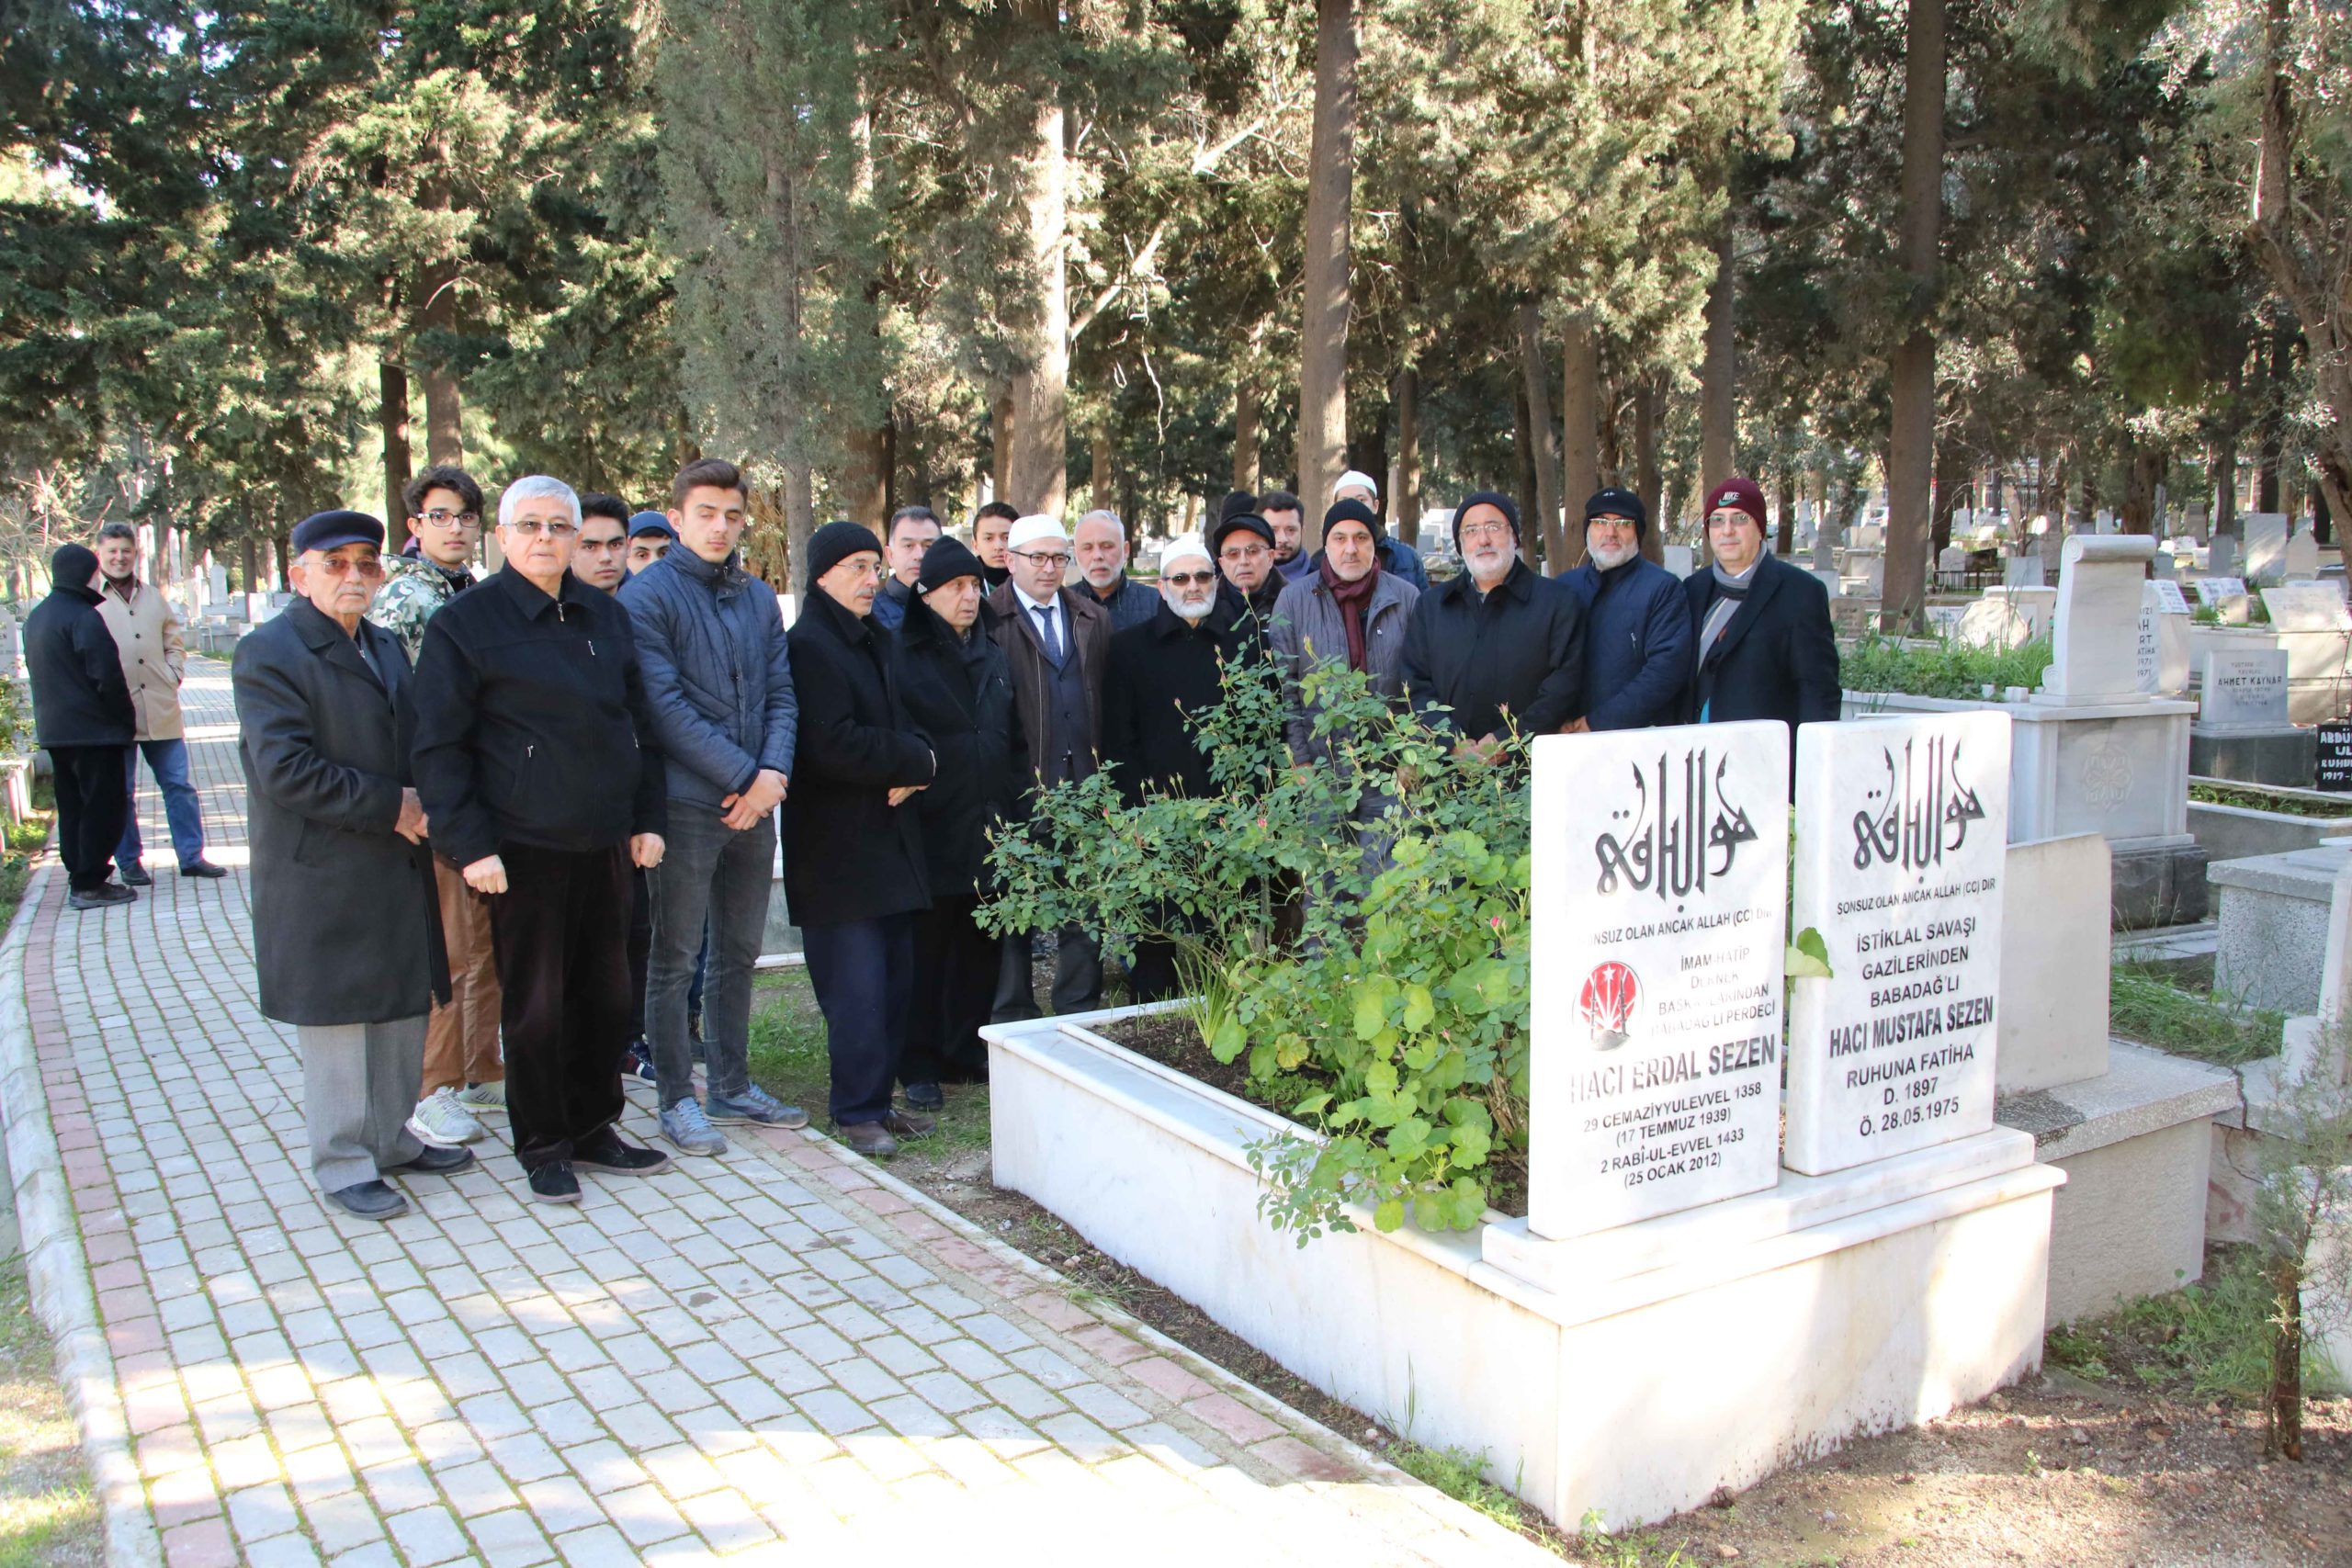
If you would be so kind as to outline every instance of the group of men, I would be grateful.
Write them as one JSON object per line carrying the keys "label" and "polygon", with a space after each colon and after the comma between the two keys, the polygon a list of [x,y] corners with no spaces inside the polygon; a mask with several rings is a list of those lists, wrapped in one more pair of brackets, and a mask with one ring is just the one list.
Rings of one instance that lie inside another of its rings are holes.
{"label": "group of men", "polygon": [[[1586,505],[1589,560],[1560,579],[1530,569],[1510,497],[1476,491],[1452,519],[1463,571],[1433,586],[1410,546],[1388,534],[1370,477],[1343,478],[1309,552],[1298,496],[1235,493],[1209,526],[1162,549],[1156,586],[1131,579],[1122,519],[1098,508],[1077,523],[985,504],[965,546],[924,506],[899,508],[884,533],[835,521],[808,541],[800,613],[787,629],[775,590],[741,566],[747,493],[738,468],[708,458],[683,468],[661,513],[532,475],[504,488],[495,523],[503,568],[477,582],[484,494],[461,468],[431,467],[406,487],[407,550],[387,558],[383,525],[356,511],[318,513],[293,530],[290,606],[240,642],[232,669],[251,817],[254,913],[262,1011],[297,1028],[317,1180],[350,1213],[387,1219],[407,1205],[386,1176],[465,1169],[487,1113],[504,1111],[533,1196],[576,1201],[581,1170],[635,1176],[670,1160],[617,1135],[625,1069],[655,1081],[662,1137],[683,1154],[719,1153],[723,1123],[806,1124],[747,1077],[751,974],[764,931],[780,814],[786,896],[829,1035],[831,1118],[854,1148],[881,1155],[930,1132],[946,1084],[985,1077],[982,1024],[1035,1016],[1034,932],[991,938],[978,925],[991,832],[1035,792],[1114,766],[1121,790],[1214,788],[1193,724],[1236,661],[1274,660],[1294,700],[1288,741],[1301,764],[1325,751],[1298,694],[1314,666],[1341,662],[1484,757],[1537,734],[1771,716],[1792,725],[1838,716],[1837,656],[1821,585],[1770,555],[1761,492],[1737,478],[1709,492],[1710,568],[1679,582],[1641,553],[1647,520],[1638,497],[1605,489]],[[38,719],[61,776],[121,789],[125,753],[88,759],[75,689],[126,708],[133,652],[100,643],[101,558],[71,546],[56,555],[57,591],[28,625]],[[1103,972],[1094,932],[1057,932],[1051,1004],[1067,1013],[1100,1004]],[[60,824],[74,886],[122,827],[84,818]],[[1139,997],[1174,989],[1172,954],[1146,946],[1131,975]],[[693,1081],[696,1010],[706,1086]]]}

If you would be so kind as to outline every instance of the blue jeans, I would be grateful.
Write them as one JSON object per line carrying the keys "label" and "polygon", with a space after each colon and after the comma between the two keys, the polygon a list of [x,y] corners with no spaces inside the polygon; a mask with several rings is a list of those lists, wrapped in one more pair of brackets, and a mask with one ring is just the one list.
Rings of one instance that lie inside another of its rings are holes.
{"label": "blue jeans", "polygon": [[708,978],[703,1017],[707,1089],[727,1099],[741,1095],[748,1083],[747,1049],[752,970],[764,931],[775,848],[775,816],[742,833],[728,829],[711,807],[673,804],[662,863],[648,874],[652,923],[647,990],[646,1030],[653,1053],[661,1102],[665,1108],[692,1096],[692,1061],[686,1030],[687,1000],[707,931]]}
{"label": "blue jeans", "polygon": [[164,798],[169,830],[179,865],[184,868],[202,859],[204,847],[199,798],[190,781],[187,747],[183,739],[140,741],[125,751],[128,807],[124,831],[116,856],[118,865],[139,863],[143,856],[137,810],[137,767],[139,756],[142,751]]}

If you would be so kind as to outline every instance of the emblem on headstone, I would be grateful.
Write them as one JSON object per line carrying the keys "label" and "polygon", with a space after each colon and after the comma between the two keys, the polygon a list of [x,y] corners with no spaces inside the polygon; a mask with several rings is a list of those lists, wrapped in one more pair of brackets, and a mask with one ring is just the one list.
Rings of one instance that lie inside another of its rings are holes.
{"label": "emblem on headstone", "polygon": [[1588,976],[1579,994],[1578,1015],[1589,1030],[1592,1044],[1599,1050],[1611,1051],[1623,1044],[1630,1036],[1630,1021],[1640,997],[1640,983],[1633,968],[1622,963],[1610,960],[1596,966]]}

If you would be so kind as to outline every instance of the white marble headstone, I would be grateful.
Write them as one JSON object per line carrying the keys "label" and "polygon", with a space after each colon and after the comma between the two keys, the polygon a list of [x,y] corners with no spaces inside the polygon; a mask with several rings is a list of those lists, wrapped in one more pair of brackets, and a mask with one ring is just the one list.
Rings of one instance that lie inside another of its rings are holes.
{"label": "white marble headstone", "polygon": [[1662,547],[1662,564],[1668,571],[1678,579],[1687,579],[1694,570],[1694,549],[1691,546],[1668,544]]}
{"label": "white marble headstone", "polygon": [[2207,574],[2215,577],[2229,577],[2237,575],[2236,567],[2240,558],[2239,542],[2233,536],[2218,535],[2210,541],[2206,567]]}
{"label": "white marble headstone", "polygon": [[2215,610],[2223,625],[2246,625],[2249,618],[2249,599],[2244,580],[2228,576],[2209,576],[2193,580],[2192,587],[2200,606]]}
{"label": "white marble headstone", "polygon": [[2039,553],[2029,553],[2003,558],[2004,586],[2040,588],[2046,582],[2046,565]]}
{"label": "white marble headstone", "polygon": [[2286,576],[2289,520],[2284,513],[2253,513],[2242,514],[2239,520],[2244,544],[2244,578],[2257,585],[2282,581]]}
{"label": "white marble headstone", "polygon": [[2161,579],[2143,583],[2138,645],[2139,688],[2145,694],[2169,697],[2178,694],[2188,687],[2191,668],[2190,636],[2191,612],[2177,582]]}
{"label": "white marble headstone", "polygon": [[1532,993],[1529,1231],[1543,1237],[1568,1238],[1769,1188],[1777,1181],[1787,869],[1788,727],[1765,721],[1537,739],[1533,747]]}
{"label": "white marble headstone", "polygon": [[2291,581],[2315,578],[2319,569],[2318,545],[2312,530],[2305,528],[2291,533],[2286,544],[2283,571],[2286,580]]}
{"label": "white marble headstone", "polygon": [[2347,612],[2345,596],[2335,587],[2313,581],[2292,581],[2261,590],[2261,596],[2273,628],[2282,632],[2324,631],[2338,632],[2352,630],[2352,612]]}
{"label": "white marble headstone", "polygon": [[1996,649],[2020,646],[2033,639],[2036,631],[2022,606],[2013,603],[2009,595],[1988,593],[1964,607],[1952,633],[1956,640],[1966,646]]}
{"label": "white marble headstone", "polygon": [[1803,1174],[1823,1174],[1986,1131],[1994,1114],[2002,887],[2007,849],[2011,719],[2004,713],[1975,710],[1800,728],[1793,926],[1821,933],[1833,976],[1795,981],[1789,1066],[1785,1164]]}
{"label": "white marble headstone", "polygon": [[2289,724],[2288,653],[2279,649],[2207,649],[2201,667],[2199,723],[2201,728],[2218,729],[2280,728]]}
{"label": "white marble headstone", "polygon": [[2073,537],[2064,544],[2051,664],[2044,679],[2043,692],[2050,699],[2077,704],[2138,695],[2137,628],[2147,566],[2154,550],[2154,539],[2146,536]]}

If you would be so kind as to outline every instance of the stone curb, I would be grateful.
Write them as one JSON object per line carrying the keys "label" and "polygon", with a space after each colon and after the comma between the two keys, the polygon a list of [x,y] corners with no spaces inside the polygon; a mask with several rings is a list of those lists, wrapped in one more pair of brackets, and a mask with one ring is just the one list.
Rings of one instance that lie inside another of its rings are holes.
{"label": "stone curb", "polygon": [[26,948],[51,878],[53,863],[36,869],[0,950],[0,967],[10,978],[0,993],[0,1104],[32,1307],[54,1340],[58,1377],[76,1421],[103,1514],[107,1562],[119,1568],[146,1568],[163,1562],[160,1540],[129,1445],[127,1424],[109,1347],[98,1321],[90,1273],[50,1115],[27,1003]]}
{"label": "stone curb", "polygon": [[[1497,1560],[1508,1562],[1514,1550],[1529,1563],[1559,1564],[1560,1559],[1527,1538],[1422,1481],[1136,1318],[1113,1302],[1096,1295],[1085,1303],[1086,1311],[1176,1362],[1310,1444],[1363,1470],[1376,1483],[1404,1492],[1438,1526],[1455,1530],[1479,1548],[1505,1554]],[[916,1188],[811,1126],[801,1131],[803,1139],[826,1150],[840,1163],[855,1169],[1027,1277],[1067,1294],[1075,1283]],[[1332,1490],[1332,1483],[1306,1483],[1319,1491]],[[854,1203],[854,1193],[835,1195]]]}

